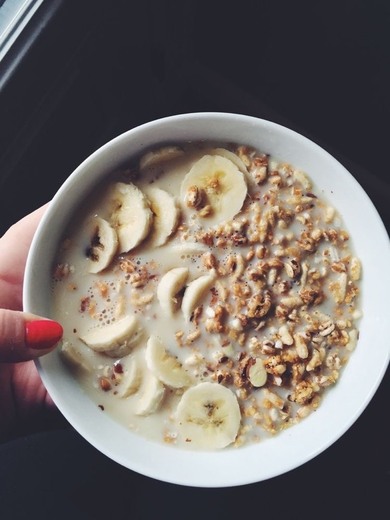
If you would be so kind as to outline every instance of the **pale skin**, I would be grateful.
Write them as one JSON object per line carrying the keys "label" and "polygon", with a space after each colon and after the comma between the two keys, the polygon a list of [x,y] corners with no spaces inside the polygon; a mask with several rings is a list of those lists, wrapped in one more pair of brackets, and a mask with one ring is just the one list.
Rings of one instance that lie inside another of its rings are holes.
{"label": "pale skin", "polygon": [[46,204],[25,217],[12,226],[0,239],[0,439],[7,439],[14,434],[29,432],[33,423],[41,418],[49,419],[58,412],[43,385],[34,363],[33,359],[47,353],[52,349],[34,351],[26,347],[24,340],[24,322],[31,317],[22,313],[22,292],[24,271],[27,256],[35,230],[46,208]]}

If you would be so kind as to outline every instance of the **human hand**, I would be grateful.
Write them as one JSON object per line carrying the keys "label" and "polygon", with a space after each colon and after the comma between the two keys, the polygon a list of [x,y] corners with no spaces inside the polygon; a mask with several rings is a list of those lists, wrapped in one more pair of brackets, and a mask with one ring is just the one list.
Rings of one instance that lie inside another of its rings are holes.
{"label": "human hand", "polygon": [[36,421],[43,421],[52,416],[56,409],[43,385],[33,360],[51,351],[62,337],[62,326],[57,322],[22,312],[23,277],[27,256],[35,230],[46,208],[44,205],[15,224],[0,238],[0,439],[6,439],[11,435],[29,431]]}

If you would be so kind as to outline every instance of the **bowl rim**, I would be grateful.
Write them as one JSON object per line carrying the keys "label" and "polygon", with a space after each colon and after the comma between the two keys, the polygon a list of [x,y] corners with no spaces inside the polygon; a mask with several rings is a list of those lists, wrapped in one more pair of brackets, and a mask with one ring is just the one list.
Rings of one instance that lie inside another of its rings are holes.
{"label": "bowl rim", "polygon": [[[148,456],[146,466],[140,458],[135,461],[126,459],[112,446],[108,447],[98,434],[91,432],[90,424],[87,420],[80,424],[78,414],[64,403],[54,381],[47,369],[46,357],[36,360],[36,366],[42,380],[60,411],[68,421],[83,437],[104,454],[123,466],[146,476],[174,484],[198,487],[226,487],[243,485],[270,479],[288,472],[304,464],[324,451],[344,434],[361,415],[375,394],[384,376],[390,361],[390,345],[380,352],[380,363],[376,368],[375,377],[371,382],[364,399],[353,405],[353,413],[342,421],[337,432],[328,431],[320,444],[315,442],[303,450],[299,449],[296,454],[287,462],[280,460],[270,469],[247,472],[242,471],[236,475],[229,471],[229,465],[224,462],[225,456],[221,453],[207,453],[208,464],[218,466],[219,470],[206,475],[199,473],[199,465],[194,473],[183,471],[189,463],[194,463],[193,451],[182,451],[177,448],[156,446],[143,438],[141,444],[147,447]],[[80,177],[87,177],[86,172],[95,167],[104,156],[112,150],[118,149],[135,136],[142,142],[143,137],[149,133],[170,125],[196,125],[203,122],[214,122],[217,126],[223,123],[247,124],[251,131],[260,126],[311,149],[328,164],[334,166],[345,178],[347,183],[355,192],[359,200],[364,202],[366,208],[375,222],[376,232],[381,244],[381,265],[390,264],[390,243],[389,236],[382,220],[374,204],[355,178],[344,166],[321,146],[296,131],[269,120],[242,114],[223,112],[195,112],[162,117],[142,124],[120,134],[101,146],[82,161],[55,193],[35,233],[27,259],[23,291],[24,311],[37,313],[36,278],[39,272],[39,260],[42,256],[42,243],[47,246],[51,243],[49,229],[53,222],[60,222],[65,219],[66,212],[62,201],[67,197],[75,197]],[[169,449],[168,455],[163,457],[166,463],[173,450],[180,451],[182,468],[162,467],[156,468],[150,458],[160,451]],[[309,417],[292,428],[281,433],[277,437],[283,435],[288,445],[296,439],[310,419],[316,428],[318,423]],[[248,452],[254,448],[250,444],[228,453],[239,453],[244,462],[240,462],[234,455],[230,462],[238,465],[241,469],[243,463],[249,464],[252,458]],[[381,321],[390,319],[390,311],[382,310]],[[201,465],[207,458],[196,452]],[[388,274],[384,284],[390,289],[390,278]],[[139,446],[138,439],[131,434],[132,442]],[[117,425],[108,420],[107,424],[116,429]],[[149,147],[151,142],[145,139],[144,146]],[[277,442],[276,438],[265,441],[269,443]],[[94,421],[96,414],[87,418]],[[74,202],[68,204],[72,207],[76,206]]]}

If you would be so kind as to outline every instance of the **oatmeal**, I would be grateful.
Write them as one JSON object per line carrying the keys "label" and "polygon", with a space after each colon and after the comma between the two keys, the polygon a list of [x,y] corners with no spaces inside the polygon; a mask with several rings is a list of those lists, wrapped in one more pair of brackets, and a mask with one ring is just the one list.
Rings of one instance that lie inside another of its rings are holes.
{"label": "oatmeal", "polygon": [[359,304],[359,284],[362,268],[340,214],[323,198],[306,173],[285,162],[247,146],[203,143],[187,143],[154,150],[110,177],[86,203],[64,237],[53,271],[54,317],[63,323],[65,333],[60,352],[72,373],[101,410],[138,434],[180,447],[215,449],[261,441],[297,423],[318,408],[328,388],[336,383],[358,340]]}

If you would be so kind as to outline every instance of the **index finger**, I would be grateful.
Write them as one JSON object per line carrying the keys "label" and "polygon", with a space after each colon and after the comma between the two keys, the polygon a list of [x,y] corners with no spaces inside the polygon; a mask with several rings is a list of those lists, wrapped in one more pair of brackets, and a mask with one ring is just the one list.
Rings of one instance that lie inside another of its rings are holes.
{"label": "index finger", "polygon": [[47,203],[26,216],[10,227],[0,239],[0,308],[18,310],[22,310],[22,286],[25,266],[28,253],[34,235],[40,220],[48,206]]}

